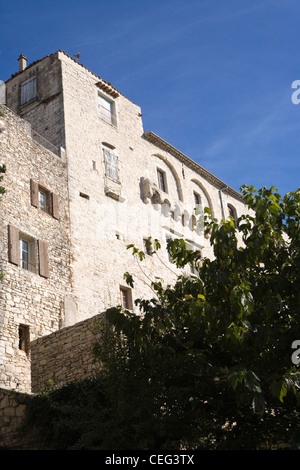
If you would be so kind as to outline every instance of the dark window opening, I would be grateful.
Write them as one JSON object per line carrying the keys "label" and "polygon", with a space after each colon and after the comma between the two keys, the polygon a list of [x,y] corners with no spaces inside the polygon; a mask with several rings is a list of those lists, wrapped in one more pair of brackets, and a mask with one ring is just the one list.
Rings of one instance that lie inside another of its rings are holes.
{"label": "dark window opening", "polygon": [[195,206],[199,206],[201,203],[201,198],[199,194],[195,192],[194,193],[194,198]]}
{"label": "dark window opening", "polygon": [[157,171],[158,181],[158,185],[159,187],[162,191],[167,192],[167,189],[166,176],[165,172],[159,169]]}
{"label": "dark window opening", "polygon": [[29,353],[30,347],[30,339],[29,326],[25,325],[19,325],[19,350],[23,351],[27,354]]}
{"label": "dark window opening", "polygon": [[152,243],[150,239],[145,239],[147,238],[143,239],[144,250],[147,255],[151,256],[153,254],[153,250]]}

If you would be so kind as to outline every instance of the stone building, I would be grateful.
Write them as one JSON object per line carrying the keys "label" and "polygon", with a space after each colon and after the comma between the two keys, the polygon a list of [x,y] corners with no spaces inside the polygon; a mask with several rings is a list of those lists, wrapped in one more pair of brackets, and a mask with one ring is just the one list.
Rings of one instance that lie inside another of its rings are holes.
{"label": "stone building", "polygon": [[[43,337],[91,318],[113,305],[119,304],[134,310],[134,298],[153,295],[148,282],[156,274],[169,283],[175,279],[176,271],[168,258],[165,244],[170,237],[184,238],[191,248],[201,250],[204,256],[212,256],[210,245],[197,221],[196,211],[208,205],[217,219],[240,216],[246,209],[240,194],[151,131],[144,131],[141,109],[115,88],[61,50],[27,66],[27,59],[23,55],[19,57],[19,71],[5,82],[6,98],[0,136],[0,163],[6,163],[7,171],[4,182],[7,192],[1,202],[1,262],[4,278],[0,285],[1,314],[0,359],[0,387],[15,388],[31,391],[30,343]],[[127,248],[130,243],[142,249],[149,236],[159,239],[162,246],[161,253],[157,256],[148,252],[142,266]],[[131,291],[122,277],[125,272],[135,273],[137,286]]]}

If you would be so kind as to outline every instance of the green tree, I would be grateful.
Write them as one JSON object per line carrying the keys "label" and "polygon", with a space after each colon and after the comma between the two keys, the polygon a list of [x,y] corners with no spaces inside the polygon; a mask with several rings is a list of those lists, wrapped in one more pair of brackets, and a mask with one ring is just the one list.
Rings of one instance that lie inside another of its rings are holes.
{"label": "green tree", "polygon": [[[150,300],[140,299],[136,301],[140,314],[124,311],[119,306],[106,311],[106,321],[101,328],[102,339],[97,346],[97,354],[103,364],[103,374],[110,399],[110,413],[106,424],[107,436],[106,447],[117,449],[192,449],[251,449],[268,448],[281,442],[296,448],[300,442],[299,401],[300,378],[296,360],[292,361],[293,342],[299,339],[300,281],[300,190],[288,193],[282,198],[275,188],[256,190],[251,186],[243,186],[242,193],[250,212],[234,221],[231,217],[218,223],[205,208],[204,227],[214,251],[214,259],[201,259],[200,253],[188,250],[183,240],[169,240],[169,251],[173,261],[179,269],[190,263],[199,271],[195,276],[180,275],[174,285],[164,286],[162,282],[154,278],[152,286],[157,296]],[[135,255],[142,260],[145,254],[131,246]],[[134,287],[134,277],[126,272],[127,282]],[[243,242],[238,244],[238,234]]]}

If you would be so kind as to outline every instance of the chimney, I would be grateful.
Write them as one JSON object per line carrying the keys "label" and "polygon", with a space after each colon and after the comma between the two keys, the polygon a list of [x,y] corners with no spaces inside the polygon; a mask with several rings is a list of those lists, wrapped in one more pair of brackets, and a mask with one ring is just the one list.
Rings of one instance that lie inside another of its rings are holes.
{"label": "chimney", "polygon": [[18,59],[19,63],[19,71],[24,71],[27,66],[27,59],[26,55],[22,54],[21,54]]}

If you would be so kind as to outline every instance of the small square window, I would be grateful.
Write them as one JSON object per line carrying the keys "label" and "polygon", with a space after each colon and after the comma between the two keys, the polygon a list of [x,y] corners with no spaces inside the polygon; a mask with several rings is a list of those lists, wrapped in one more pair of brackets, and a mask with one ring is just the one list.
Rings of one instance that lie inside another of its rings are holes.
{"label": "small square window", "polygon": [[45,187],[37,182],[31,179],[30,184],[31,204],[35,207],[57,219],[59,219],[59,200],[57,195],[49,190]]}

